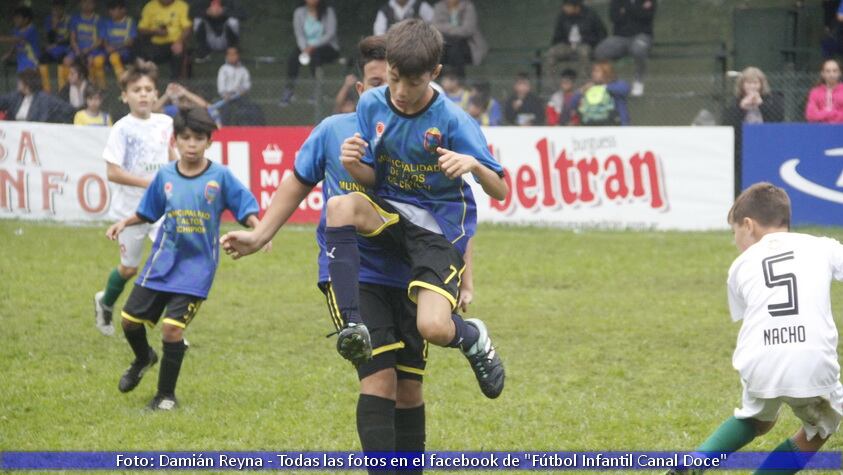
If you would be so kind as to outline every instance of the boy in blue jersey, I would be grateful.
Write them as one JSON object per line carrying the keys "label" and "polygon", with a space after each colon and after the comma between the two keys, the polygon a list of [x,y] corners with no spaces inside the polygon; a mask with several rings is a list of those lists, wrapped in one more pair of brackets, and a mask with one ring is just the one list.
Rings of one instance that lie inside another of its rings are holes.
{"label": "boy in blue jersey", "polygon": [[109,18],[102,21],[100,34],[110,64],[118,81],[124,70],[124,64],[132,61],[133,57],[131,49],[137,35],[137,21],[128,15],[125,0],[109,0],[108,5]]}
{"label": "boy in blue jersey", "polygon": [[254,228],[258,223],[258,205],[253,195],[228,169],[205,158],[204,154],[211,144],[211,133],[217,126],[204,108],[182,109],[174,120],[176,142],[181,158],[160,169],[145,193],[135,214],[111,226],[106,234],[114,241],[125,227],[145,222],[152,223],[164,216],[164,221],[153,246],[151,254],[122,311],[124,334],[136,358],[120,379],[119,390],[125,393],[135,388],[146,371],[158,361],[157,353],[148,345],[144,325],[154,326],[162,316],[163,356],[159,374],[158,391],[148,407],[154,410],[170,410],[176,407],[175,387],[186,349],[182,333],[196,315],[202,302],[207,298],[218,262],[218,241],[221,215],[227,208],[241,224]]}
{"label": "boy in blue jersey", "polygon": [[102,26],[100,17],[96,12],[96,5],[95,0],[80,0],[80,12],[72,16],[70,22],[71,44],[72,51],[67,56],[69,63],[76,58],[81,58],[87,62],[91,78],[101,89],[106,89],[104,68],[105,60],[104,53],[101,47],[102,40],[100,34]]}
{"label": "boy in blue jersey", "polygon": [[3,56],[4,61],[11,59],[13,55],[17,64],[17,72],[21,72],[28,69],[37,69],[39,64],[38,59],[40,55],[40,45],[38,32],[33,23],[34,14],[32,9],[24,6],[16,8],[12,13],[13,25],[12,36],[6,36],[0,37],[0,41],[7,43],[12,43],[13,47]]}
{"label": "boy in blue jersey", "polygon": [[329,251],[329,271],[337,305],[345,323],[337,344],[340,355],[359,365],[371,357],[370,335],[360,314],[358,278],[360,262],[357,234],[361,235],[397,252],[411,263],[411,280],[408,287],[409,297],[417,303],[417,326],[422,338],[439,346],[460,348],[469,361],[485,396],[495,398],[502,392],[505,378],[503,365],[492,344],[485,324],[477,319],[464,320],[454,312],[458,303],[460,284],[465,267],[463,255],[476,227],[476,210],[469,186],[461,176],[471,172],[489,196],[501,200],[506,196],[507,190],[502,168],[490,154],[485,138],[476,123],[455,104],[435,91],[429,84],[439,75],[443,41],[439,32],[421,20],[406,20],[392,27],[387,34],[388,87],[377,88],[362,94],[357,110],[359,133],[345,141],[342,147],[341,162],[358,183],[373,188],[374,193],[356,192],[330,198],[327,203],[326,247]]}
{"label": "boy in blue jersey", "polygon": [[65,10],[65,0],[52,0],[50,13],[46,18],[44,23],[47,39],[47,43],[40,58],[40,70],[45,89],[48,93],[51,89],[49,69],[49,64],[57,63],[57,90],[61,90],[67,80],[69,73],[69,65],[64,64],[64,59],[70,51],[70,19]]}

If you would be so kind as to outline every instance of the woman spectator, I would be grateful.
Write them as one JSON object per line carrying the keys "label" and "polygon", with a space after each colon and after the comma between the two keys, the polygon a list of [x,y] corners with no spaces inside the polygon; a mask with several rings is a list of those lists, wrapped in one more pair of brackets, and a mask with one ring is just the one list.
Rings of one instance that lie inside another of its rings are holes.
{"label": "woman spectator", "polygon": [[293,97],[296,81],[301,65],[310,65],[312,75],[319,66],[332,62],[338,59],[340,55],[337,34],[337,21],[334,9],[326,4],[324,0],[305,0],[302,5],[294,11],[293,23],[296,40],[296,47],[288,58],[287,67],[287,84],[282,94],[281,105],[285,106],[289,104]]}
{"label": "woman spectator", "polygon": [[572,119],[569,111],[576,111],[579,116],[581,125],[588,126],[615,125],[630,125],[630,120],[627,105],[627,98],[630,93],[630,86],[628,82],[616,79],[612,64],[607,61],[593,63],[591,73],[591,82],[587,83],[571,98],[571,108],[565,112],[562,118],[562,123],[566,123]]}
{"label": "woman spectator", "polygon": [[86,63],[77,58],[71,64],[68,69],[67,81],[59,91],[58,96],[63,100],[71,104],[76,111],[86,108],[85,93],[89,86],[87,79],[88,73]]}
{"label": "woman spectator", "polygon": [[480,65],[488,51],[488,46],[479,28],[477,12],[472,0],[441,0],[434,6],[434,17],[433,24],[443,35],[445,43],[442,60],[443,66],[450,66],[460,78],[465,78],[465,64]]}
{"label": "woman spectator", "polygon": [[781,95],[772,92],[765,74],[758,67],[748,67],[741,72],[736,82],[734,101],[727,107],[724,123],[735,127],[738,134],[741,123],[753,124],[784,121],[784,110]]}
{"label": "woman spectator", "polygon": [[35,69],[28,69],[18,73],[17,91],[0,97],[0,111],[5,113],[6,120],[60,123],[71,123],[75,110],[70,104],[42,90],[42,81],[39,72]]}
{"label": "woman spectator", "polygon": [[819,84],[810,91],[806,107],[805,117],[808,122],[829,123],[843,123],[843,84],[841,84],[841,72],[840,63],[834,59],[828,59],[823,64]]}

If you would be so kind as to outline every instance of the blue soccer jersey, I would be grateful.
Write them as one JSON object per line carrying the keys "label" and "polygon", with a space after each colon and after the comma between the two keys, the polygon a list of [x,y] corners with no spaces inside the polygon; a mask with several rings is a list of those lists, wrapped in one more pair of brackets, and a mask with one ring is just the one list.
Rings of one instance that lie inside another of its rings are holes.
{"label": "blue soccer jersey", "polygon": [[54,25],[52,12],[46,16],[45,22],[45,31],[48,31],[48,36],[52,36],[48,40],[49,43],[62,44],[67,44],[70,40],[70,20],[67,15],[63,15]]}
{"label": "blue soccer jersey", "polygon": [[476,207],[470,185],[461,178],[450,180],[440,169],[438,147],[473,156],[483,165],[503,176],[503,169],[492,156],[484,136],[475,121],[450,100],[435,92],[434,97],[424,109],[412,115],[401,113],[391,102],[387,86],[368,91],[362,95],[357,110],[358,122],[362,137],[370,144],[363,162],[375,167],[376,175],[375,193],[385,199],[422,208],[431,214],[447,239],[453,243],[461,253],[465,253],[467,242],[474,234],[476,226]]}
{"label": "blue soccer jersey", "polygon": [[38,31],[32,23],[27,26],[19,29],[13,29],[13,36],[19,40],[15,48],[16,52],[17,72],[29,69],[37,68],[39,64],[40,51]]}
{"label": "blue soccer jersey", "polygon": [[83,50],[97,46],[100,39],[99,35],[101,27],[99,15],[93,14],[89,17],[85,18],[80,14],[76,14],[71,17],[70,27],[71,31],[76,33],[76,41],[79,48]]}
{"label": "blue soccer jersey", "polygon": [[[344,140],[357,132],[357,118],[355,113],[335,115],[327,118],[316,127],[302,146],[295,159],[294,172],[299,181],[312,186],[321,181],[324,203],[331,197],[364,190],[347,172],[339,160],[341,146]],[[359,242],[361,264],[359,278],[361,282],[400,288],[406,288],[410,276],[409,267],[396,253],[376,247],[363,238]],[[325,237],[326,207],[323,208],[316,234],[319,250],[319,282],[323,283],[329,281],[328,260],[325,250]]]}
{"label": "blue soccer jersey", "polygon": [[194,177],[186,177],[178,171],[177,162],[172,162],[159,170],[143,197],[137,210],[138,217],[149,222],[155,222],[164,215],[164,221],[153,245],[152,251],[136,283],[148,289],[207,298],[219,260],[218,240],[221,215],[226,209],[230,210],[241,224],[245,224],[250,215],[257,215],[259,210],[256,200],[249,190],[224,166],[211,162],[203,173]]}
{"label": "blue soccer jersey", "polygon": [[119,49],[127,47],[130,41],[134,40],[137,36],[137,24],[133,18],[127,16],[121,21],[115,21],[110,18],[106,19],[101,22],[101,29],[100,34],[106,45],[115,49]]}

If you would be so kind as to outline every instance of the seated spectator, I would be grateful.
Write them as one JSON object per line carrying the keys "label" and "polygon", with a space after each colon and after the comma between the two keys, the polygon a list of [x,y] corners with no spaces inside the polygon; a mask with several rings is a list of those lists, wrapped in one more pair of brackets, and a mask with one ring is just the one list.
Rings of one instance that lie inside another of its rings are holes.
{"label": "seated spectator", "polygon": [[390,27],[394,24],[407,19],[420,18],[428,23],[433,21],[434,13],[433,9],[428,2],[421,0],[390,0],[380,7],[376,16],[373,28],[374,35],[384,35]]}
{"label": "seated spectator", "polygon": [[324,0],[305,0],[302,5],[294,11],[293,23],[296,42],[296,46],[289,56],[287,64],[287,83],[281,97],[280,105],[285,106],[289,104],[294,96],[295,82],[298,77],[301,65],[310,65],[312,76],[319,66],[335,61],[340,57],[337,33],[337,19],[333,8],[327,5]]}
{"label": "seated spectator", "polygon": [[70,66],[67,82],[58,94],[61,99],[69,103],[77,112],[86,106],[85,95],[89,85],[87,78],[87,69],[85,63],[77,58]]}
{"label": "seated spectator", "polygon": [[479,125],[484,126],[492,125],[489,122],[489,116],[487,112],[488,101],[484,100],[484,98],[478,95],[474,95],[469,98],[466,111]]}
{"label": "seated spectator", "polygon": [[843,123],[843,84],[841,84],[841,72],[840,63],[834,59],[829,59],[823,62],[819,84],[810,91],[806,106],[805,117],[808,122],[827,123]]}
{"label": "seated spectator", "polygon": [[355,95],[357,94],[355,89],[358,79],[354,74],[350,74],[345,77],[343,84],[335,97],[333,112],[336,114],[354,112],[356,109],[356,102]]}
{"label": "seated spectator", "polygon": [[45,20],[45,27],[47,42],[40,58],[40,67],[44,89],[48,92],[52,90],[50,82],[49,64],[57,64],[57,87],[60,91],[65,84],[69,70],[68,65],[64,64],[64,58],[70,53],[70,17],[66,14],[65,5],[65,0],[52,0],[50,13]]}
{"label": "seated spectator", "polygon": [[109,61],[118,82],[124,71],[124,64],[134,61],[133,46],[138,34],[136,20],[127,15],[126,0],[108,0],[108,18],[102,21],[102,31],[103,45]]}
{"label": "seated spectator", "polygon": [[0,97],[0,111],[5,112],[5,120],[60,123],[70,123],[75,112],[72,106],[64,101],[42,90],[41,76],[36,69],[27,69],[18,73],[17,91]]}
{"label": "seated spectator", "polygon": [[[579,118],[576,112],[571,106],[575,91],[577,75],[576,71],[572,69],[564,69],[561,74],[559,88],[551,97],[546,108],[546,121],[547,125],[579,125]],[[567,122],[562,121],[562,117],[567,117]]]}
{"label": "seated spectator", "polygon": [[576,70],[586,73],[590,63],[593,50],[599,42],[606,38],[606,30],[602,20],[592,9],[587,6],[583,5],[583,0],[564,0],[561,11],[557,19],[551,46],[545,53],[544,71],[555,76],[558,63],[563,62],[576,62]]}
{"label": "seated spectator", "polygon": [[[496,126],[501,125],[503,118],[502,108],[497,100],[492,97],[491,92],[491,84],[486,80],[480,80],[473,84],[470,91],[470,97],[483,104],[482,113],[478,122],[480,125],[491,126]],[[472,99],[469,99],[470,104]]]}
{"label": "seated spectator", "polygon": [[89,126],[112,126],[112,120],[108,113],[101,110],[103,95],[102,91],[92,86],[86,90],[85,95],[86,107],[76,112],[73,121],[74,125]]}
{"label": "seated spectator", "polygon": [[165,94],[159,97],[153,108],[154,112],[163,113],[172,117],[177,116],[179,108],[192,107],[198,107],[207,108],[211,105],[205,99],[177,83],[171,83],[166,86]]}
{"label": "seated spectator", "polygon": [[447,68],[443,68],[440,78],[441,85],[446,97],[458,105],[464,110],[468,110],[468,105],[470,94],[463,86],[462,80],[453,69]]}
{"label": "seated spectator", "polygon": [[653,33],[653,24],[658,0],[611,0],[610,7],[610,16],[613,23],[613,34],[599,43],[595,50],[595,59],[599,61],[615,60],[631,54],[635,61],[635,74],[631,94],[636,97],[643,95],[647,60],[652,43]]}
{"label": "seated spectator", "polygon": [[[625,81],[616,79],[612,64],[608,62],[597,62],[592,66],[591,81],[583,86],[574,96],[571,100],[571,111],[576,110],[579,116],[581,125],[590,126],[621,125],[630,125],[630,120],[627,105],[627,97],[630,92],[630,85]],[[571,120],[570,113],[562,116],[563,123]]]}
{"label": "seated spectator", "polygon": [[506,101],[504,114],[507,125],[528,126],[545,125],[545,112],[544,108],[545,104],[539,97],[532,92],[532,86],[529,77],[526,73],[519,73],[513,85],[513,92]]}
{"label": "seated spectator", "polygon": [[172,79],[187,77],[188,67],[187,58],[185,54],[185,44],[191,32],[192,23],[188,15],[189,8],[187,3],[183,0],[150,0],[143,8],[138,26],[140,37],[138,55],[143,58],[158,64],[169,63]]}
{"label": "seated spectator", "polygon": [[193,25],[194,38],[196,43],[196,62],[205,62],[212,51],[226,51],[230,46],[239,47],[240,33],[240,23],[246,16],[234,0],[202,0],[194,6]]}
{"label": "seated spectator", "polygon": [[79,0],[80,12],[71,17],[70,25],[71,51],[65,58],[66,65],[77,59],[86,62],[91,79],[101,88],[105,88],[105,74],[104,70],[105,58],[104,52],[101,47],[101,18],[96,12],[96,0]]}
{"label": "seated spectator", "polygon": [[488,51],[488,46],[479,28],[478,17],[475,6],[471,0],[441,0],[435,5],[433,24],[442,33],[445,43],[441,63],[454,69],[455,73],[461,78],[465,78],[465,64],[480,65]]}
{"label": "seated spectator", "polygon": [[28,7],[24,6],[15,8],[12,14],[13,27],[11,36],[4,36],[0,37],[1,42],[13,45],[7,53],[2,58],[4,63],[9,63],[14,55],[18,73],[30,69],[37,69],[39,65],[40,47],[40,42],[38,32],[33,23],[34,15],[33,10]]}
{"label": "seated spectator", "polygon": [[231,46],[227,48],[225,62],[219,69],[217,77],[217,86],[218,94],[225,100],[231,100],[244,95],[250,91],[252,85],[250,74],[247,68],[241,63],[239,49],[235,46]]}
{"label": "seated spectator", "polygon": [[755,67],[748,67],[742,71],[736,82],[735,99],[728,105],[723,123],[738,128],[744,123],[756,123],[781,122],[784,118],[784,104],[780,94],[773,94],[765,74],[759,69]]}

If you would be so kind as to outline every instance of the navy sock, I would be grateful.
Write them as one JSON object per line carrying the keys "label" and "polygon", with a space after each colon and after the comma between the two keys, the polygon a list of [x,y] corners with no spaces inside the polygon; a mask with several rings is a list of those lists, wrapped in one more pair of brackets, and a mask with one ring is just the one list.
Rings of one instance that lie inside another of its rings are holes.
{"label": "navy sock", "polygon": [[136,360],[140,363],[146,364],[149,360],[149,347],[146,335],[146,330],[143,324],[134,328],[124,329],[124,335],[132,350],[135,355]]}
{"label": "navy sock", "polygon": [[455,326],[455,334],[453,340],[446,346],[454,348],[459,348],[465,352],[475,344],[479,338],[479,331],[475,326],[467,323],[458,314],[452,314],[451,318]]}
{"label": "navy sock", "polygon": [[184,343],[184,339],[177,342],[163,342],[163,356],[159,370],[158,393],[160,395],[174,396],[175,392],[176,384],[187,347]]}
{"label": "navy sock", "polygon": [[325,228],[326,250],[329,260],[328,266],[332,289],[336,298],[336,303],[345,322],[358,324],[362,323],[359,311],[359,275],[360,261],[356,230],[355,226],[342,226]]}
{"label": "navy sock", "polygon": [[[357,425],[358,433],[364,453],[379,452],[393,452],[395,448],[395,401],[388,399],[366,394],[360,394],[357,407]],[[383,473],[385,472],[370,469],[368,473]]]}
{"label": "navy sock", "polygon": [[[395,408],[395,452],[410,452],[418,454],[425,451],[425,442],[426,438],[425,423],[425,405],[414,408],[401,409]],[[401,474],[414,475],[419,475],[423,473],[423,468],[406,468],[401,470]]]}

